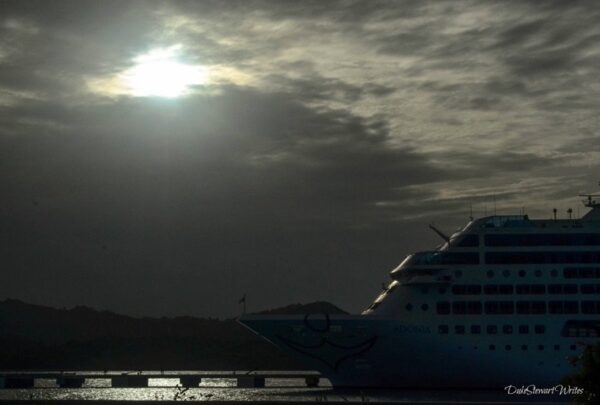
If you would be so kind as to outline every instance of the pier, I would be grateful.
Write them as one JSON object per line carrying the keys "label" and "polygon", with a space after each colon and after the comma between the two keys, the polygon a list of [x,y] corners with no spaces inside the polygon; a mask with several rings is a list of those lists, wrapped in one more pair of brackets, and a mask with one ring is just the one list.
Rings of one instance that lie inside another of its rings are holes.
{"label": "pier", "polygon": [[58,387],[63,388],[82,388],[87,380],[108,380],[113,388],[146,388],[150,379],[169,379],[178,380],[180,386],[188,388],[198,387],[203,379],[228,379],[235,380],[237,388],[264,388],[266,379],[303,379],[306,387],[318,387],[321,379],[320,373],[312,371],[287,371],[283,372],[271,371],[217,371],[213,372],[185,371],[114,371],[96,372],[80,371],[42,371],[0,372],[0,389],[13,389],[36,388],[35,380],[55,380]]}

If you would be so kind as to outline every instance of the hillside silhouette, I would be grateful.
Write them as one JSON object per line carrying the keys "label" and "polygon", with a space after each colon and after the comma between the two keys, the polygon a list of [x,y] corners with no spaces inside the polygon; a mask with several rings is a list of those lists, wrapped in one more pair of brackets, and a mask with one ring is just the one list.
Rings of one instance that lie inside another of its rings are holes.
{"label": "hillside silhouette", "polygon": [[[207,370],[288,369],[303,369],[302,364],[297,362],[232,319],[223,320],[188,317],[162,318],[135,318],[108,311],[100,311],[81,306],[70,309],[58,309],[25,303],[18,300],[9,299],[0,302],[0,369],[53,369],[94,370],[117,369],[199,369]],[[268,314],[336,313],[345,312],[327,301],[307,304],[297,304],[262,312]]]}

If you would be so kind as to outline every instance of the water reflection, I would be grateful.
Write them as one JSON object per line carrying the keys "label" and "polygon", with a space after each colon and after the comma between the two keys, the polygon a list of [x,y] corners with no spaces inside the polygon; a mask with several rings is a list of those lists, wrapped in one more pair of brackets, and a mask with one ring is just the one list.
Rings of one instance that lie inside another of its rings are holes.
{"label": "water reflection", "polygon": [[[251,401],[313,402],[336,401],[361,402],[436,402],[477,403],[501,402],[522,403],[524,398],[507,396],[502,390],[493,391],[411,390],[387,390],[333,389],[327,381],[323,381],[320,388],[305,388],[303,379],[283,379],[267,378],[265,382],[266,388],[237,388],[235,379],[213,378],[204,378],[198,388],[182,388],[177,378],[149,378],[149,386],[145,388],[111,388],[109,379],[87,379],[82,388],[69,389],[65,388],[58,388],[54,379],[44,379],[36,380],[36,389],[0,389],[0,400],[172,400],[196,400]],[[542,395],[538,398],[526,397],[527,402],[537,402],[568,403],[572,398],[555,396],[551,398]]]}

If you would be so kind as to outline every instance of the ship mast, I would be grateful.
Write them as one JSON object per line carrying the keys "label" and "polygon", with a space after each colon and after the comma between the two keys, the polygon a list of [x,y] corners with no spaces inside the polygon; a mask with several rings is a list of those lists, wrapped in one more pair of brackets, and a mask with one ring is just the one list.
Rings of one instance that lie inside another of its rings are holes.
{"label": "ship mast", "polygon": [[583,205],[591,209],[587,214],[583,216],[582,220],[600,220],[600,194],[580,194],[579,197],[586,197],[583,201]]}

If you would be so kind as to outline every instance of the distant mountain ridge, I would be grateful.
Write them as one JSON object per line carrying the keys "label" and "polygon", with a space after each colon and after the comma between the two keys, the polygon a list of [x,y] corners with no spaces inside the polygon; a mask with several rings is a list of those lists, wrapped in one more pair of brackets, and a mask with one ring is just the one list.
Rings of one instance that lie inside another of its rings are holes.
{"label": "distant mountain ridge", "polygon": [[[188,317],[162,318],[135,318],[108,311],[98,311],[87,307],[79,306],[69,309],[58,309],[26,303],[15,299],[0,300],[0,369],[208,369],[298,369],[302,366],[265,341],[249,331],[233,319],[223,320]],[[327,302],[317,302],[308,304],[296,304],[261,312],[272,314],[295,313],[345,313],[341,309]]]}

